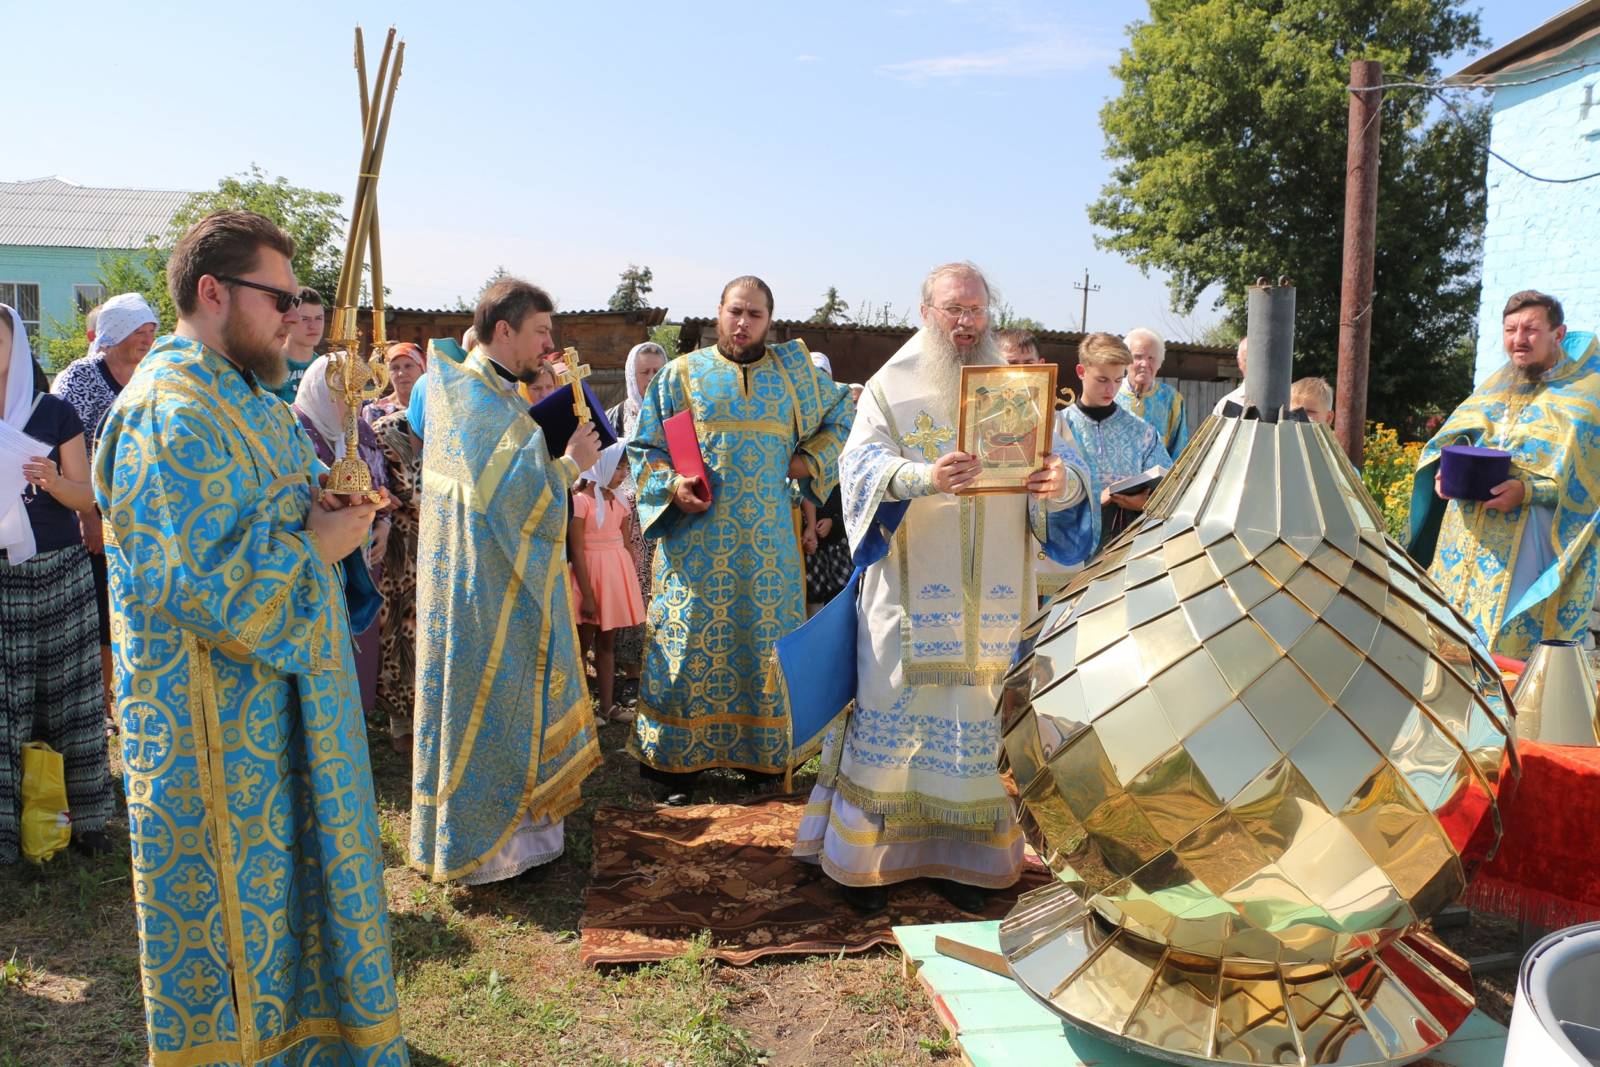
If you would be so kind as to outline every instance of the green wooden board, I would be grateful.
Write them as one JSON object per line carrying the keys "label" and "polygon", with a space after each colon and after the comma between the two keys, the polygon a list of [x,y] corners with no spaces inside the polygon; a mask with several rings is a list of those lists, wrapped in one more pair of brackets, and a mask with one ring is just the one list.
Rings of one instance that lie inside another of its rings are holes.
{"label": "green wooden board", "polygon": [[[897,926],[892,931],[907,961],[935,1002],[936,1010],[961,1049],[964,1059],[975,1067],[1047,1067],[1160,1067],[1162,1061],[1123,1049],[1074,1028],[1019,988],[1014,981],[935,952],[936,935],[998,953],[998,921]],[[1476,1010],[1449,1041],[1431,1053],[1431,1062],[1449,1067],[1501,1067],[1505,1055],[1506,1028]]]}

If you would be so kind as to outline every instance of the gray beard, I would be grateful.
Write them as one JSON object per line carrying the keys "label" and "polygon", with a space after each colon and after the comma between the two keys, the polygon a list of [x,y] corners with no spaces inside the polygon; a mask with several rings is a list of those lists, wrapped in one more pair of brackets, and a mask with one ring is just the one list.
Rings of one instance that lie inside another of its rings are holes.
{"label": "gray beard", "polygon": [[921,371],[940,414],[953,423],[959,408],[962,368],[966,366],[996,365],[1004,362],[995,343],[992,331],[986,330],[981,334],[978,343],[963,356],[945,332],[935,328],[925,329],[922,347],[924,358],[921,362]]}

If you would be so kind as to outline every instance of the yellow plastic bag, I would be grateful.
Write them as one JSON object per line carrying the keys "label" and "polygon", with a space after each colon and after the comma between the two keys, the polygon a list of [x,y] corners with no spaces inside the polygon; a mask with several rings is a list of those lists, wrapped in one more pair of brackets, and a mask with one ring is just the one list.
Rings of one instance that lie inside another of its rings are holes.
{"label": "yellow plastic bag", "polygon": [[22,807],[20,834],[23,856],[39,865],[50,859],[67,846],[71,832],[64,773],[64,758],[46,743],[35,742],[22,745]]}

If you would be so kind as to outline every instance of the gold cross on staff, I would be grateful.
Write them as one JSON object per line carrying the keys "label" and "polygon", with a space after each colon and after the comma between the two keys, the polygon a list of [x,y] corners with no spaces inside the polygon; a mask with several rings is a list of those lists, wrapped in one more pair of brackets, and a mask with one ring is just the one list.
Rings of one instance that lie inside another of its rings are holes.
{"label": "gold cross on staff", "polygon": [[562,360],[566,367],[565,383],[572,387],[574,413],[579,422],[589,421],[590,417],[589,407],[584,396],[581,381],[591,375],[593,369],[582,364],[577,350],[569,345],[562,353]]}
{"label": "gold cross on staff", "polygon": [[928,462],[939,460],[941,453],[938,447],[954,438],[954,433],[947,427],[936,428],[928,411],[921,411],[914,422],[914,432],[904,435],[903,442],[909,447],[920,448]]}

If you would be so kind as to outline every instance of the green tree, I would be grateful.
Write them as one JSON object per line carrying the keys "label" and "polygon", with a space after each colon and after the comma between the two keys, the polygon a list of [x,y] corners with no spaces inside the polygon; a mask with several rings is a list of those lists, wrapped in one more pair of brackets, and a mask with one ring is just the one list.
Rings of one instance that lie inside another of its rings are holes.
{"label": "green tree", "polygon": [[340,211],[342,200],[339,195],[291,185],[286,177],[272,177],[255,164],[247,171],[221,179],[216,189],[191,195],[176,213],[164,247],[170,249],[189,226],[205,215],[218,210],[251,210],[274,220],[295,242],[292,267],[300,284],[314,288],[330,302],[336,292],[349,224]]}
{"label": "green tree", "polygon": [[[1174,308],[1189,313],[1206,287],[1217,284],[1233,327],[1242,333],[1247,286],[1259,276],[1289,275],[1297,283],[1296,374],[1334,376],[1341,276],[1349,65],[1356,58],[1382,61],[1386,81],[1431,82],[1440,76],[1439,59],[1483,43],[1478,18],[1455,0],[1151,0],[1149,21],[1135,23],[1115,71],[1123,89],[1100,113],[1114,172],[1088,215],[1106,234],[1096,240],[1142,268],[1168,271]],[[1396,425],[1424,401],[1451,403],[1470,390],[1470,363],[1462,361],[1460,341],[1474,330],[1483,211],[1486,111],[1460,104],[1440,113],[1427,93],[1397,88],[1386,95],[1382,112],[1379,205],[1368,417]]]}
{"label": "green tree", "polygon": [[[174,327],[177,315],[166,288],[166,267],[171,248],[192,224],[213,211],[231,209],[253,210],[273,220],[294,239],[296,250],[292,262],[297,279],[331,300],[336,289],[347,227],[345,218],[339,213],[340,196],[291,185],[285,177],[272,177],[254,164],[248,171],[221,179],[216,189],[192,194],[179,207],[166,234],[151,241],[148,248],[101,258],[98,279],[108,296],[129,292],[143,293],[159,320],[162,333]],[[40,357],[47,369],[59,370],[87,349],[84,315],[77,313],[67,322],[51,319]]]}
{"label": "green tree", "polygon": [[[101,256],[97,266],[97,281],[108,297],[131,292],[142,294],[158,318],[158,333],[170,332],[176,322],[176,311],[167,290],[165,271],[167,252],[153,247],[144,250]],[[81,310],[76,310],[65,322],[51,316],[36,347],[36,354],[42,366],[53,375],[65,368],[67,364],[86,354],[88,343],[86,314]]]}
{"label": "green tree", "polygon": [[474,310],[477,304],[492,286],[510,276],[504,265],[497,265],[480,287],[472,303],[468,305],[458,297],[458,304],[465,310]]}
{"label": "green tree", "polygon": [[608,308],[613,311],[630,311],[643,309],[650,306],[648,296],[652,289],[653,274],[648,266],[641,267],[630,263],[629,267],[621,273],[619,283],[608,301]]}
{"label": "green tree", "polygon": [[837,287],[829,286],[826,292],[823,304],[816,309],[807,321],[813,324],[829,325],[849,321],[849,304],[839,297]]}
{"label": "green tree", "polygon": [[681,331],[681,324],[674,324],[664,323],[652,328],[648,340],[658,345],[666,352],[668,359],[675,358],[679,353],[679,342]]}
{"label": "green tree", "polygon": [[1012,329],[1020,329],[1035,332],[1043,331],[1047,329],[1039,320],[1017,314],[1010,303],[1004,302],[996,308],[994,316],[994,328],[999,330]]}
{"label": "green tree", "polygon": [[1216,347],[1235,348],[1244,335],[1244,331],[1229,318],[1224,318],[1212,324],[1201,332],[1197,340],[1199,344]]}
{"label": "green tree", "polygon": [[910,324],[911,310],[897,313],[891,301],[876,305],[869,300],[857,301],[857,313],[853,320],[856,325],[863,326],[896,327]]}

